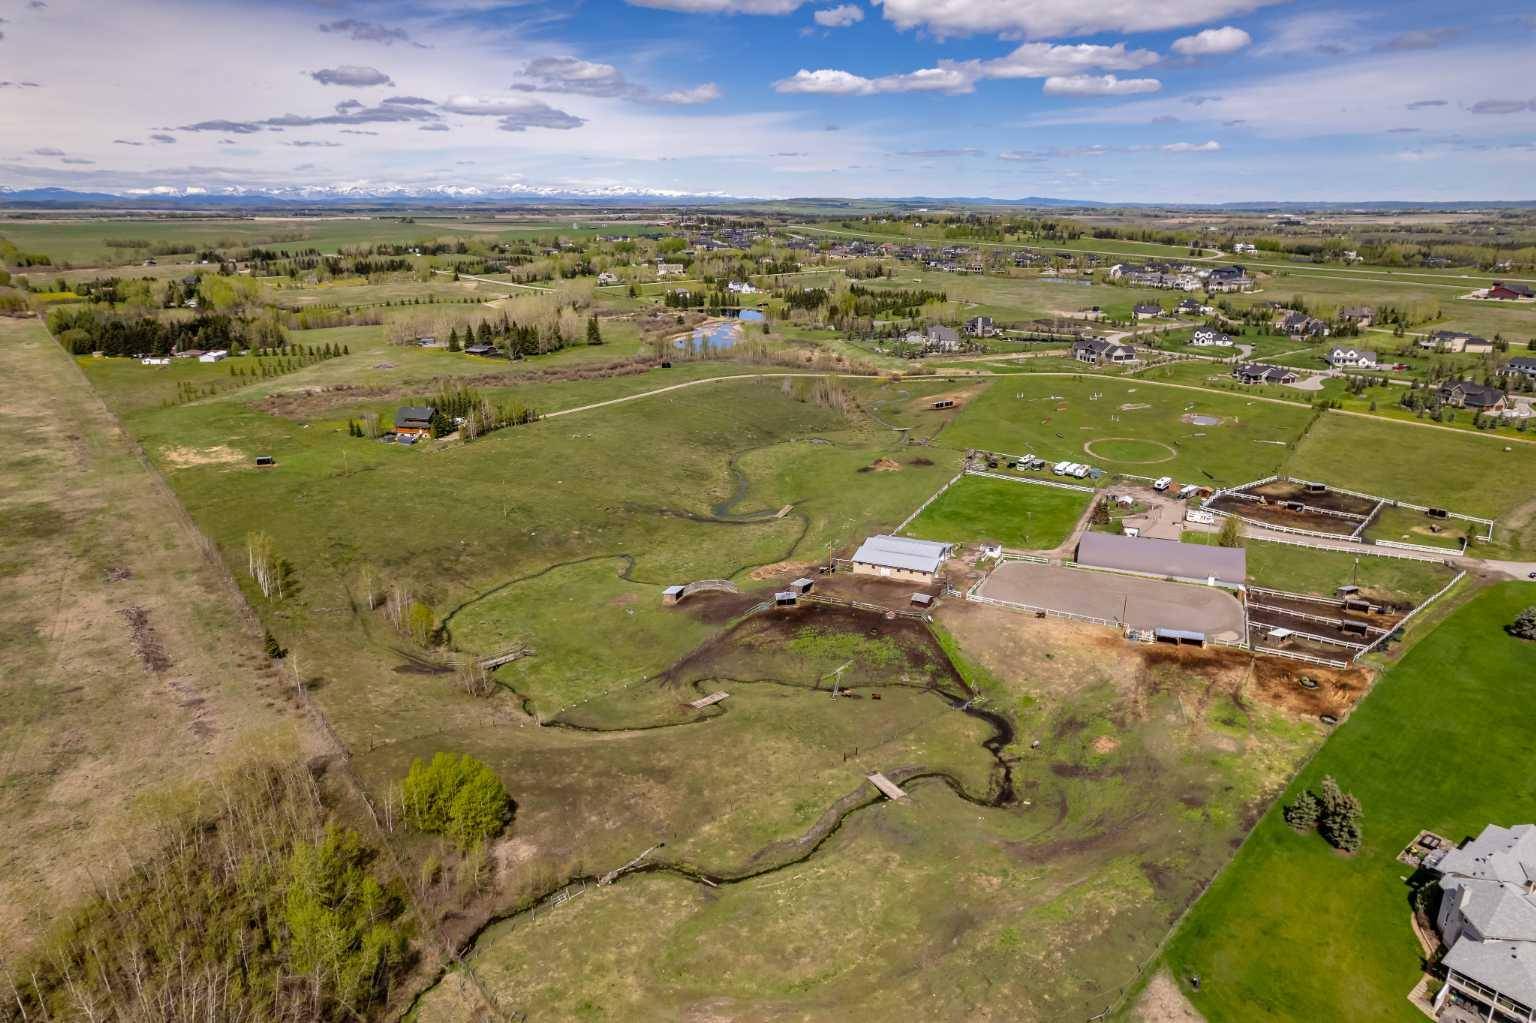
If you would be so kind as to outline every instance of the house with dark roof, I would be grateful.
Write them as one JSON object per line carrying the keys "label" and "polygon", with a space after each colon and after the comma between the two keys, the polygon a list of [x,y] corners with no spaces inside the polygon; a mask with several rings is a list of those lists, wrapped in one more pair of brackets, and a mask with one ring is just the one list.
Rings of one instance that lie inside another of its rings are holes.
{"label": "house with dark roof", "polygon": [[1487,291],[1486,296],[1491,299],[1510,300],[1532,299],[1536,294],[1530,286],[1520,283],[1495,281]]}
{"label": "house with dark roof", "polygon": [[1299,377],[1294,371],[1287,368],[1257,363],[1238,365],[1233,371],[1233,376],[1240,382],[1246,384],[1273,384],[1286,385],[1295,383]]}
{"label": "house with dark roof", "polygon": [[1280,328],[1288,335],[1294,337],[1308,337],[1327,336],[1330,332],[1328,325],[1321,320],[1303,313],[1293,311],[1284,316],[1280,322]]}
{"label": "house with dark roof", "polygon": [[1082,339],[1074,342],[1072,349],[1073,358],[1077,361],[1093,365],[1123,365],[1136,362],[1138,357],[1134,346],[1119,344],[1101,339]]}
{"label": "house with dark roof", "polygon": [[1254,282],[1242,265],[1234,265],[1229,267],[1212,269],[1207,276],[1204,283],[1207,290],[1211,292],[1233,292],[1249,290]]}
{"label": "house with dark roof", "polygon": [[942,352],[952,352],[960,350],[961,341],[959,333],[950,327],[942,325],[931,325],[926,328],[925,335],[926,347]]}
{"label": "house with dark roof", "polygon": [[1528,1021],[1536,1018],[1536,825],[1527,824],[1504,827],[1490,824],[1472,841],[1424,864],[1439,874],[1440,904],[1435,924],[1448,951],[1442,960],[1447,979],[1433,1005],[1438,1015],[1449,1005],[1475,1012],[1480,1019]]}
{"label": "house with dark roof", "polygon": [[1480,384],[1470,381],[1446,381],[1440,385],[1436,392],[1437,398],[1441,404],[1459,408],[1464,408],[1487,412],[1502,412],[1506,404],[1506,394],[1499,388]]}
{"label": "house with dark roof", "polygon": [[1504,366],[1503,371],[1508,374],[1524,376],[1529,379],[1536,380],[1536,358],[1528,357],[1517,357],[1512,359]]}
{"label": "house with dark roof", "polygon": [[1144,319],[1155,318],[1163,315],[1163,310],[1160,305],[1151,303],[1139,303],[1134,306],[1133,312],[1136,319]]}
{"label": "house with dark roof", "polygon": [[965,325],[965,332],[969,335],[975,337],[990,337],[997,333],[992,316],[977,316],[967,321]]}
{"label": "house with dark roof", "polygon": [[432,421],[436,414],[435,406],[401,406],[396,411],[394,425],[397,438],[408,437],[414,439],[430,436]]}
{"label": "house with dark roof", "polygon": [[1372,307],[1363,305],[1340,308],[1336,318],[1342,322],[1353,323],[1362,328],[1372,326],[1377,311]]}

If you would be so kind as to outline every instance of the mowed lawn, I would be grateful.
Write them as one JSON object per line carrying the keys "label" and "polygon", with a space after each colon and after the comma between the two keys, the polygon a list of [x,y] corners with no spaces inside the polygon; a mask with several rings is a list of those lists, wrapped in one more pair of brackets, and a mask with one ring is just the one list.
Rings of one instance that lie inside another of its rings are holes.
{"label": "mowed lawn", "polygon": [[967,475],[948,489],[911,523],[904,534],[916,538],[958,543],[997,542],[1008,548],[1048,550],[1063,544],[1093,497],[1089,494],[1030,483]]}
{"label": "mowed lawn", "polygon": [[[1524,607],[1536,603],[1536,585],[1507,583],[1485,591],[1453,614],[1389,671],[1259,824],[1243,849],[1187,917],[1166,952],[1171,971],[1210,1023],[1258,1020],[1422,1020],[1405,998],[1419,976],[1420,950],[1409,925],[1409,891],[1395,854],[1423,827],[1461,841],[1491,823],[1528,823],[1536,812],[1536,672],[1536,643],[1513,639],[1502,628]],[[1363,801],[1365,845],[1356,856],[1342,856],[1314,835],[1299,835],[1284,824],[1280,809],[1304,788],[1317,789],[1323,775],[1331,775]],[[1199,992],[1187,990],[1190,975],[1202,978]]]}
{"label": "mowed lawn", "polygon": [[[1102,466],[1105,470],[1152,476],[1171,475],[1182,481],[1232,486],[1276,472],[1304,431],[1312,412],[1306,407],[1155,384],[1136,379],[1088,375],[1067,377],[1022,374],[995,382],[966,407],[935,443],[951,447],[1003,451],[1020,455],[1032,453],[1051,461],[1066,459]],[[1157,442],[1133,447],[1095,444],[1111,439]],[[1185,421],[1186,415],[1220,419],[1219,425],[1199,425]]]}

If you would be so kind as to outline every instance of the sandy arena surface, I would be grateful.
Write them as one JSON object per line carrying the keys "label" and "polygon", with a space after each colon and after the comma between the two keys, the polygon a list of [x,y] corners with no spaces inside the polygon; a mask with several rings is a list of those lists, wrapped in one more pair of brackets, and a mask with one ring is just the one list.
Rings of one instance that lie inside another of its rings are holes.
{"label": "sandy arena surface", "polygon": [[1242,639],[1244,627],[1243,609],[1237,599],[1221,589],[1095,571],[1011,561],[997,569],[982,586],[981,596],[1124,623],[1136,628],[1172,628],[1204,632],[1214,638]]}

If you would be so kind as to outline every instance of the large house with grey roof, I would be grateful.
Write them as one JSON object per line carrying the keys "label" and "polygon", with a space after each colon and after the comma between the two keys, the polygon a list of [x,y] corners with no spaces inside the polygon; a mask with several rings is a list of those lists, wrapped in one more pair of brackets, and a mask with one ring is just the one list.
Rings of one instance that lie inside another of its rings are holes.
{"label": "large house with grey roof", "polygon": [[1446,983],[1435,1000],[1437,1014],[1450,1002],[1498,1023],[1530,1023],[1536,1019],[1536,824],[1509,826],[1488,825],[1479,836],[1460,848],[1449,851],[1431,867],[1440,873],[1441,902],[1436,923],[1448,951],[1442,961],[1446,971]]}

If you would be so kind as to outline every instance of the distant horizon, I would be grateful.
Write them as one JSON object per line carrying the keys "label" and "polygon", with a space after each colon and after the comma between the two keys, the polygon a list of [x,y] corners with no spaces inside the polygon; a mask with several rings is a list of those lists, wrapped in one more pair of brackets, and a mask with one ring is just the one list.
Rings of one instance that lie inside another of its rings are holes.
{"label": "distant horizon", "polygon": [[642,204],[647,207],[815,203],[983,206],[1015,207],[1025,209],[1170,209],[1250,211],[1284,208],[1295,212],[1311,209],[1499,209],[1536,207],[1536,199],[1391,199],[1353,200],[1257,198],[1218,201],[1124,200],[1048,196],[918,195],[804,195],[776,196],[681,193],[625,187],[587,191],[529,187],[459,193],[400,190],[376,191],[311,187],[302,194],[282,189],[195,190],[187,193],[141,190],[73,189],[57,186],[23,189],[0,185],[0,210],[74,201],[86,208],[112,200],[115,208],[138,203],[194,209],[201,203],[229,208],[287,205],[295,208],[385,204],[429,209],[503,205],[514,206],[557,205],[564,202],[587,206]]}

